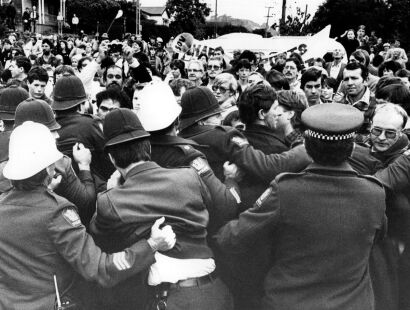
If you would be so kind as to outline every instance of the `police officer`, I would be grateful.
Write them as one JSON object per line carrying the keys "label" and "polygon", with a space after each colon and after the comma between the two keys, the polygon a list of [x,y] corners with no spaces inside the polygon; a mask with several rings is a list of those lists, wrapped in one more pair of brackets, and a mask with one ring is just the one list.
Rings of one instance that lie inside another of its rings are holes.
{"label": "police officer", "polygon": [[[59,137],[57,141],[57,146],[60,151],[73,159],[72,150],[74,144],[78,142],[82,143],[86,148],[90,149],[92,155],[91,170],[95,177],[106,181],[115,170],[105,154],[104,153],[104,139],[103,134],[97,120],[90,115],[86,114],[80,112],[87,103],[87,97],[82,82],[76,75],[64,74],[56,83],[54,88],[52,108],[56,113],[56,120],[62,126],[58,131]],[[75,170],[78,171],[78,167],[74,165]]]}
{"label": "police officer", "polygon": [[175,235],[170,227],[159,228],[163,220],[159,219],[152,228],[151,235],[132,244],[128,248],[113,254],[107,254],[101,251],[87,233],[79,218],[76,208],[72,203],[48,190],[47,186],[54,173],[54,163],[62,158],[63,154],[57,150],[54,137],[45,125],[28,121],[17,127],[11,134],[9,160],[4,169],[4,175],[12,181],[13,189],[1,196],[0,201],[0,273],[0,309],[52,309],[56,296],[53,279],[55,275],[60,294],[59,302],[80,308],[78,299],[81,286],[77,280],[79,274],[87,280],[96,282],[103,286],[111,286],[128,277],[139,272],[154,263],[154,251],[171,249],[175,243]]}
{"label": "police officer", "polygon": [[14,86],[9,87],[1,90],[0,93],[0,119],[3,124],[4,131],[0,131],[0,194],[6,191],[10,188],[10,184],[9,180],[5,179],[2,172],[5,165],[8,159],[9,143],[9,139],[14,126],[15,112],[17,107],[19,103],[25,100],[29,97],[29,93],[24,89],[20,87]]}
{"label": "police officer", "polygon": [[[119,108],[106,115],[104,124],[105,146],[106,150],[124,182],[115,184],[114,178],[109,180],[108,190],[100,194],[97,199],[97,212],[90,225],[90,230],[102,248],[110,252],[115,252],[125,248],[137,241],[146,237],[153,220],[158,216],[165,216],[167,224],[173,224],[178,239],[175,250],[156,254],[156,263],[149,268],[148,284],[158,292],[149,299],[150,309],[164,309],[162,305],[167,304],[166,309],[224,310],[232,308],[230,294],[223,282],[214,275],[215,263],[212,252],[207,243],[207,227],[209,220],[208,208],[212,202],[207,188],[195,170],[191,168],[165,169],[150,160],[150,151],[149,134],[143,128],[135,113],[129,109]],[[106,293],[102,296],[111,296],[102,307],[106,309],[143,309],[143,304],[146,299],[146,273],[142,273]]]}
{"label": "police officer", "polygon": [[245,251],[255,238],[262,239],[273,246],[271,268],[265,279],[265,293],[262,309],[286,310],[291,309],[319,310],[346,309],[374,310],[374,298],[369,273],[369,256],[374,242],[384,235],[386,227],[385,204],[385,193],[381,183],[375,179],[358,174],[345,162],[352,152],[355,132],[363,124],[363,114],[352,106],[336,104],[324,104],[311,107],[303,112],[302,121],[308,129],[305,134],[305,147],[314,162],[300,173],[294,174],[285,173],[278,176],[256,202],[253,208],[241,214],[238,220],[231,221],[220,230],[217,240],[224,251]]}
{"label": "police officer", "polygon": [[294,172],[299,171],[307,166],[312,161],[309,157],[302,146],[280,154],[265,155],[262,151],[256,150],[250,145],[245,137],[238,131],[229,127],[220,125],[221,117],[221,110],[216,99],[210,90],[206,87],[199,87],[189,89],[184,93],[181,100],[182,111],[180,116],[179,135],[184,138],[193,140],[202,146],[201,151],[205,154],[212,169],[217,177],[222,180],[224,175],[223,164],[227,161],[237,164],[240,168],[244,168],[246,172],[259,177],[261,179],[270,181],[278,174],[285,171]]}
{"label": "police officer", "polygon": [[207,229],[212,231],[219,225],[224,223],[237,215],[241,200],[238,186],[234,179],[230,178],[225,179],[226,186],[217,178],[210,167],[204,155],[195,148],[200,147],[195,141],[176,136],[177,129],[178,117],[181,112],[181,106],[178,105],[170,87],[164,83],[155,83],[146,86],[141,92],[139,99],[140,105],[137,115],[144,129],[150,132],[151,154],[151,159],[163,167],[173,168],[190,166],[197,170],[198,173],[209,189],[213,202],[210,211],[210,225],[213,226]]}
{"label": "police officer", "polygon": [[[78,177],[71,166],[71,158],[65,156],[55,163],[56,175],[51,182],[49,186],[55,193],[65,198],[77,206],[82,223],[87,227],[95,210],[96,193],[94,184],[94,180],[90,171],[91,155],[90,151],[80,143],[76,143],[73,147],[72,154],[79,168]],[[48,127],[57,140],[58,136],[58,130],[62,127],[56,122],[54,114],[51,108],[45,101],[31,98],[29,98],[19,104],[16,110],[15,117],[15,128],[27,121],[31,121],[43,124]]]}

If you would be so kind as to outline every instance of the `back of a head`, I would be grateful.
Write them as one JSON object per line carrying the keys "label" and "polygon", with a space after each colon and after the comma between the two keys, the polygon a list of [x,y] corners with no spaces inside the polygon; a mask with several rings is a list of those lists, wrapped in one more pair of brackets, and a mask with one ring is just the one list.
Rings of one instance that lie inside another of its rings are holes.
{"label": "back of a head", "polygon": [[375,97],[378,99],[382,99],[379,93],[381,90],[383,88],[388,85],[397,84],[398,84],[402,85],[403,83],[399,77],[383,76],[378,80],[378,81],[375,87]]}
{"label": "back of a head", "polygon": [[410,105],[410,91],[408,87],[402,84],[390,84],[392,85],[387,85],[380,89],[377,94],[377,99],[383,99],[389,102],[400,105],[407,108],[407,110]]}
{"label": "back of a head", "polygon": [[282,72],[280,72],[274,69],[271,69],[266,75],[266,79],[269,84],[276,90],[289,90],[290,88],[288,80],[285,77]]}

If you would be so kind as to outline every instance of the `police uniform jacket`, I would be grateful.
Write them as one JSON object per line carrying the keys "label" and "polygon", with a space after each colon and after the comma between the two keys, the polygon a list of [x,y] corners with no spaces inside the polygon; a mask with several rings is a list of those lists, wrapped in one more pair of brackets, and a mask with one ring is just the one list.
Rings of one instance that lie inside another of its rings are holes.
{"label": "police uniform jacket", "polygon": [[224,184],[216,177],[209,165],[203,153],[194,148],[201,147],[194,141],[176,136],[164,135],[157,135],[153,134],[150,136],[151,148],[151,159],[162,167],[169,168],[187,167],[190,166],[196,170],[207,187],[211,195],[212,199],[211,209],[207,210],[210,212],[210,223],[208,228],[208,232],[223,224],[237,216],[241,201],[239,188],[236,182],[230,179],[226,179]]}
{"label": "police uniform jacket", "polygon": [[55,163],[55,168],[56,174],[60,174],[62,178],[61,182],[54,191],[57,194],[65,198],[71,202],[77,207],[82,222],[87,228],[91,218],[95,211],[96,193],[93,176],[90,171],[84,170],[79,170],[78,175],[75,172],[72,166],[72,162],[70,158],[65,156]]}
{"label": "police uniform jacket", "polygon": [[223,163],[227,160],[236,164],[247,172],[269,182],[282,172],[297,172],[305,168],[311,161],[303,146],[296,147],[290,151],[279,154],[275,154],[265,155],[262,151],[256,150],[252,147],[244,136],[238,131],[229,127],[221,126],[207,126],[195,125],[182,130],[179,135],[185,138],[191,139],[201,145],[209,146],[201,150],[206,156],[210,165],[216,176],[220,179],[223,177]]}
{"label": "police uniform jacket", "polygon": [[241,214],[238,220],[231,221],[220,230],[217,240],[223,250],[230,251],[245,251],[250,243],[257,238],[262,238],[273,245],[272,266],[265,280],[264,309],[287,310],[330,310],[334,309],[355,310],[359,309],[368,310],[374,309],[374,298],[369,275],[368,260],[372,246],[378,235],[384,235],[386,223],[385,212],[385,195],[383,187],[376,179],[359,175],[346,163],[336,167],[323,166],[313,163],[300,174],[283,174],[277,177],[255,204],[253,208]]}
{"label": "police uniform jacket", "polygon": [[[85,147],[90,149],[92,156],[91,169],[92,173],[107,181],[115,169],[104,152],[104,137],[102,131],[99,126],[97,121],[91,117],[93,116],[81,114],[77,112],[57,114],[56,121],[61,125],[61,129],[58,130],[59,137],[57,140],[57,148],[63,153],[73,159],[72,150],[73,145],[78,142],[83,143]],[[74,165],[75,170],[78,171],[77,166]]]}
{"label": "police uniform jacket", "polygon": [[28,191],[22,191],[14,189],[0,196],[0,263],[0,309],[42,310],[53,308],[56,294],[54,288],[53,275],[56,275],[60,293],[64,297],[74,287],[73,282],[78,273],[87,280],[96,282],[104,286],[110,286],[146,268],[154,262],[153,252],[145,239],[126,249],[126,258],[131,266],[130,270],[120,271],[116,268],[113,260],[118,254],[109,255],[102,252],[87,233],[79,218],[74,205],[43,187]]}
{"label": "police uniform jacket", "polygon": [[[80,170],[77,176],[72,167],[70,157],[65,156],[55,163],[56,174],[63,176],[61,182],[54,191],[54,192],[70,201],[77,206],[82,223],[87,226],[95,210],[96,194],[93,178],[90,171]],[[7,161],[0,163],[0,193],[4,193],[12,188],[10,180],[6,179],[3,174],[3,169],[7,162]]]}
{"label": "police uniform jacket", "polygon": [[206,242],[206,229],[209,218],[207,207],[211,202],[208,190],[194,169],[189,168],[173,169],[162,168],[153,162],[146,162],[136,166],[129,171],[125,177],[125,182],[121,185],[99,194],[97,200],[97,211],[90,224],[90,230],[104,250],[111,252],[119,251],[141,239],[149,237],[151,228],[155,221],[162,216],[166,216],[166,224],[171,225],[177,237],[177,244],[172,250],[168,251],[167,255],[178,258],[209,258],[213,255]]}
{"label": "police uniform jacket", "polygon": [[[211,201],[208,190],[194,169],[189,168],[171,169],[162,168],[154,162],[146,162],[131,169],[125,177],[125,182],[121,185],[99,194],[97,200],[97,211],[90,224],[90,230],[96,241],[105,251],[110,252],[118,251],[143,238],[149,237],[151,227],[158,218],[165,216],[165,225],[171,225],[177,237],[177,242],[173,249],[163,254],[178,258],[211,258],[213,254],[206,242],[206,230],[209,218],[207,208]],[[146,281],[148,273],[148,267],[146,271],[129,279],[109,290],[105,289],[98,292],[101,303],[99,309],[109,310],[120,309],[125,310],[142,309],[149,299],[149,291]]]}
{"label": "police uniform jacket", "polygon": [[[284,138],[274,132],[266,126],[256,124],[246,125],[246,128],[243,133],[251,145],[256,149],[262,151],[265,155],[281,153],[289,150],[289,148],[286,144]],[[256,175],[248,174],[240,183],[243,201],[243,206],[247,208],[251,207],[257,199],[269,185],[270,180],[267,182],[262,180]]]}

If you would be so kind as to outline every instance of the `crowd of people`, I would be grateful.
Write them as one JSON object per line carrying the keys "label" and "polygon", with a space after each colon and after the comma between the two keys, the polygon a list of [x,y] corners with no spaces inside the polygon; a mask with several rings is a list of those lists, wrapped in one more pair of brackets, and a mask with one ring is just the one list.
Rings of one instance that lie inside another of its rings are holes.
{"label": "crowd of people", "polygon": [[356,38],[354,30],[348,30],[336,39],[344,46],[304,62],[305,45],[294,51],[265,56],[251,49],[235,50],[232,58],[220,47],[201,53],[178,54],[160,37],[151,36],[146,42],[141,36],[128,34],[121,40],[110,40],[106,33],[99,37],[10,33],[1,40],[0,73],[0,309],[208,309],[401,310],[410,309],[410,168],[409,135],[410,87],[407,55],[397,40],[391,45],[375,35],[366,36],[364,26],[359,26]]}

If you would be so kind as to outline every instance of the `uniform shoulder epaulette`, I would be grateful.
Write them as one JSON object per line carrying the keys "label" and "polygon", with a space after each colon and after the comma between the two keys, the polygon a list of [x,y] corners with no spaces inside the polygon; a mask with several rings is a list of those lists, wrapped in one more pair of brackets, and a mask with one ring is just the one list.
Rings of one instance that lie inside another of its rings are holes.
{"label": "uniform shoulder epaulette", "polygon": [[[46,193],[49,198],[54,201],[59,208],[72,207],[77,210],[77,207],[70,202],[65,198],[56,194],[52,191],[51,190],[47,190]],[[55,206],[52,207],[55,208]]]}
{"label": "uniform shoulder epaulette", "polygon": [[232,130],[237,130],[229,126],[218,125],[214,127],[216,128],[214,129],[222,130],[220,131],[228,132]]}
{"label": "uniform shoulder epaulette", "polygon": [[358,174],[358,177],[366,179],[373,182],[382,187],[383,187],[383,183],[378,179],[375,177],[370,175],[366,175]]}
{"label": "uniform shoulder epaulette", "polygon": [[281,173],[275,177],[274,182],[278,183],[282,181],[286,181],[292,179],[296,177],[298,177],[304,174],[306,172],[299,172],[295,173],[287,172],[283,172],[285,173]]}

